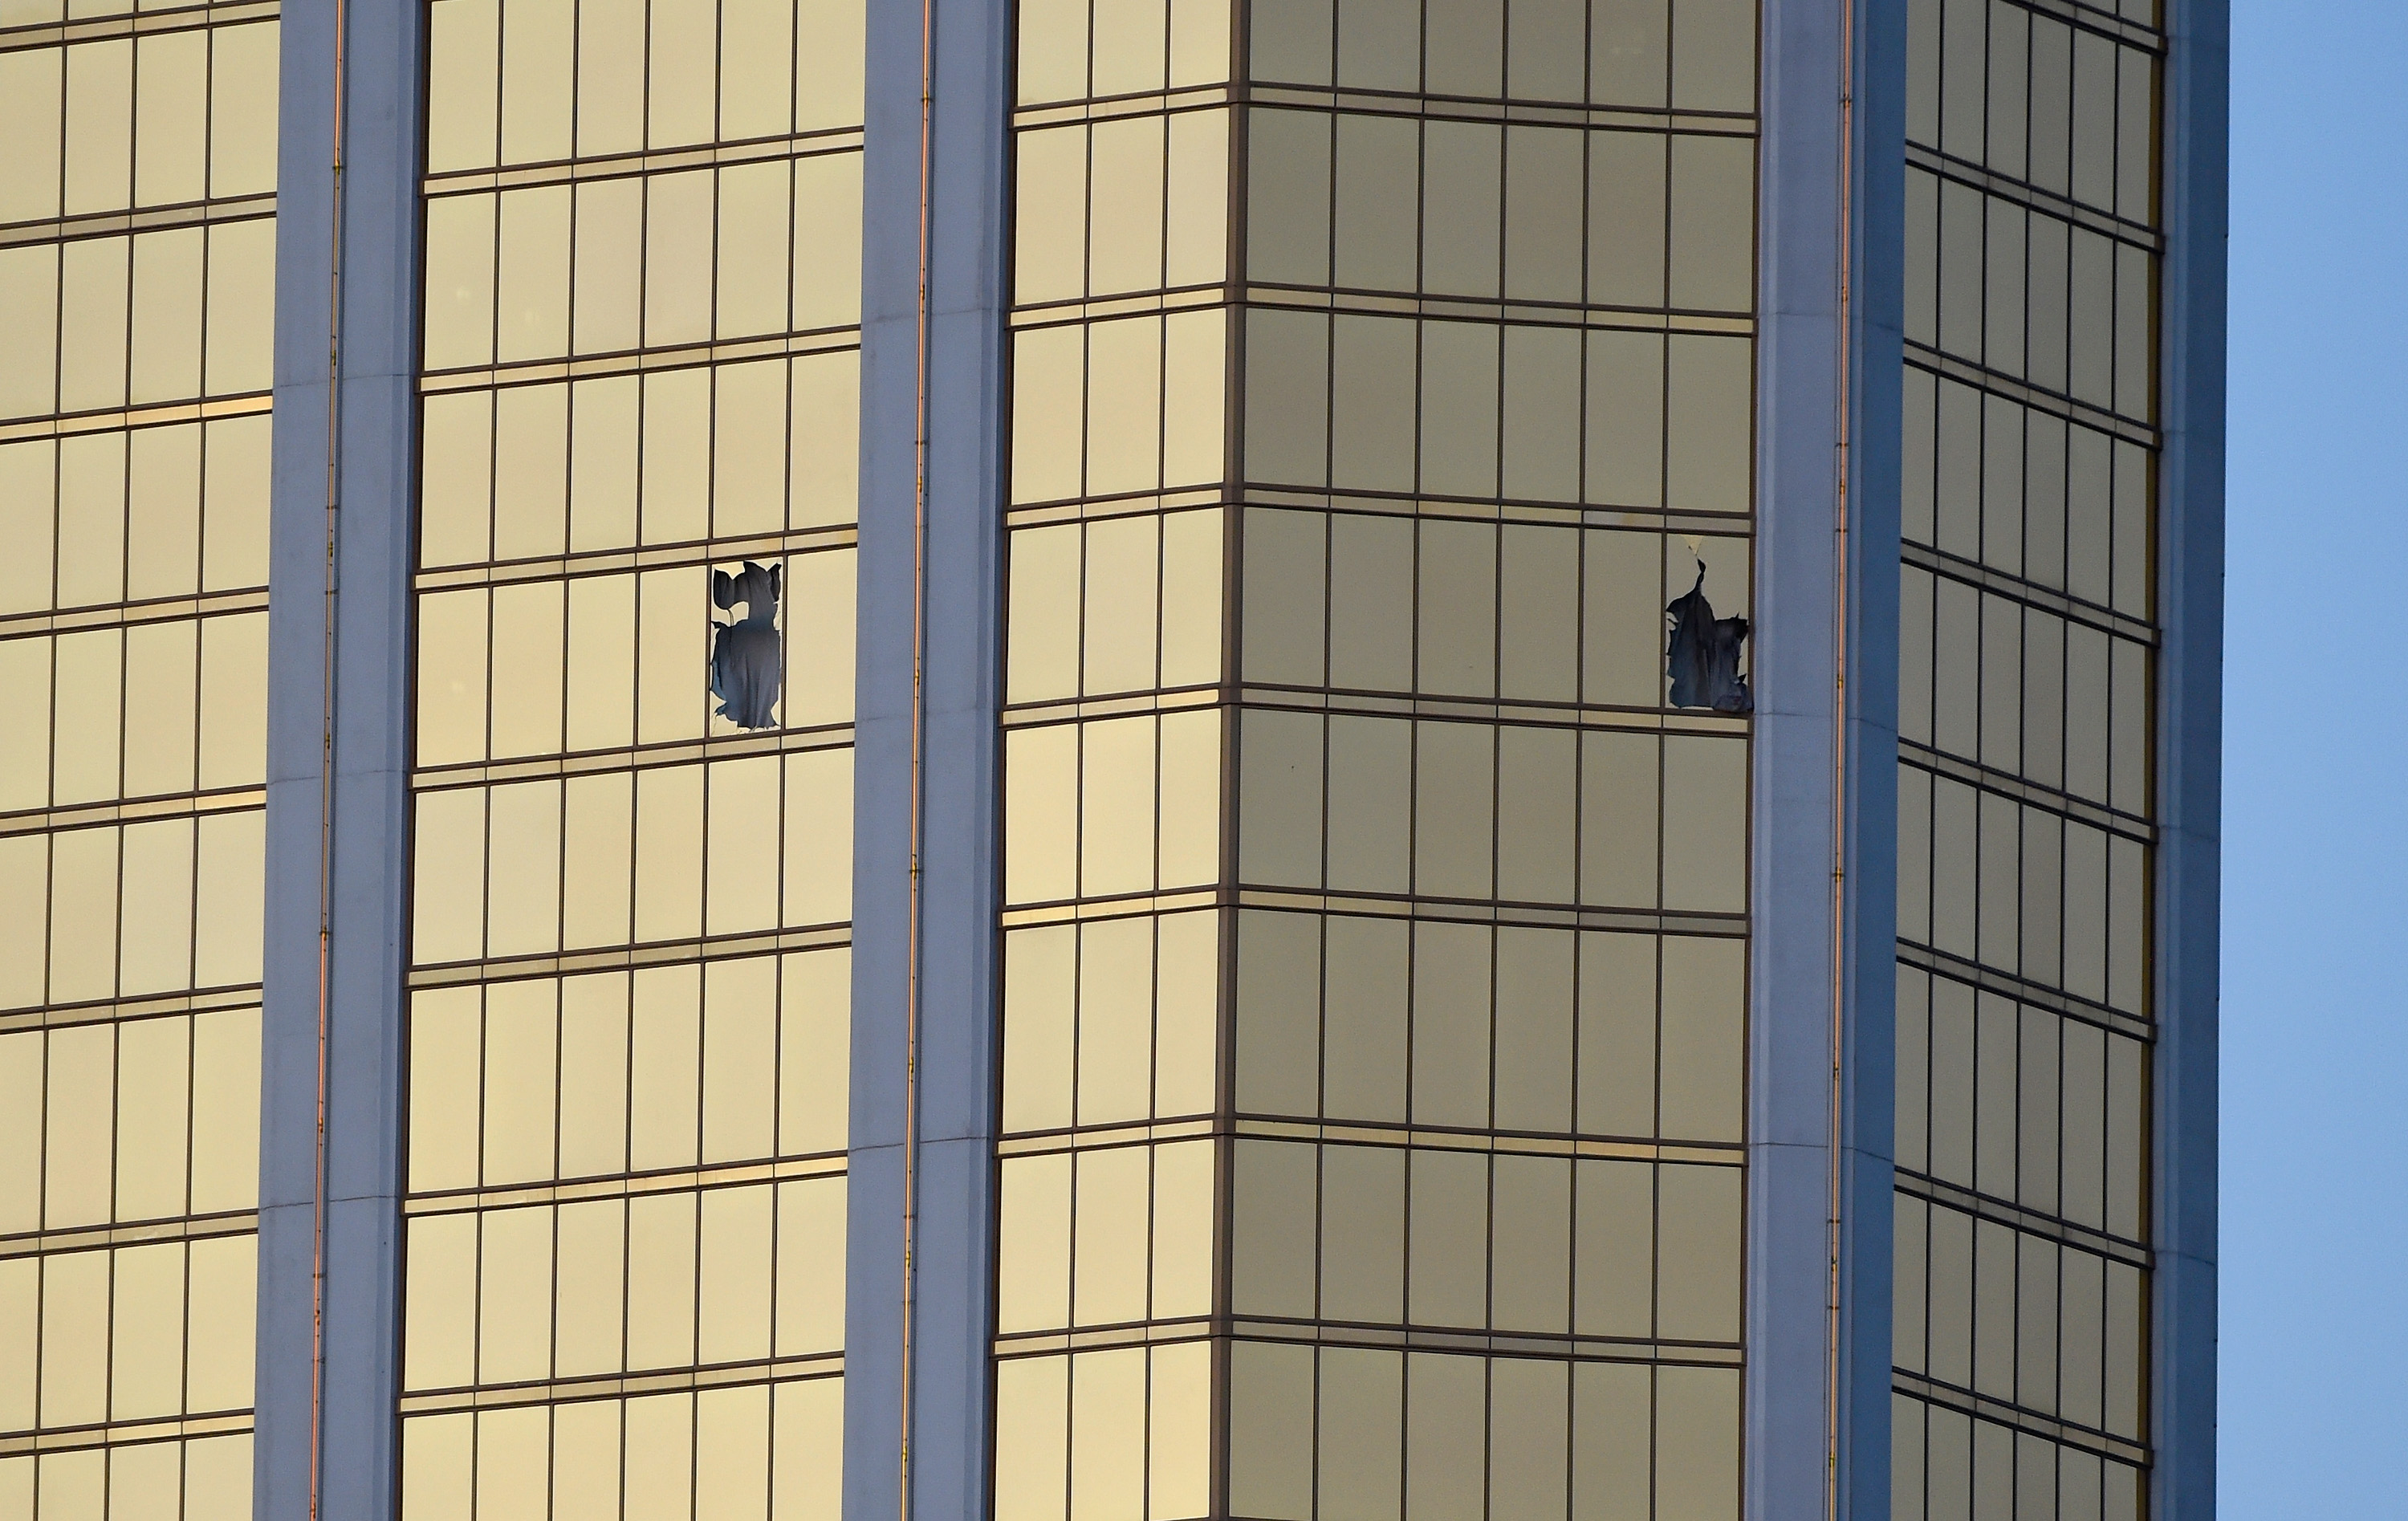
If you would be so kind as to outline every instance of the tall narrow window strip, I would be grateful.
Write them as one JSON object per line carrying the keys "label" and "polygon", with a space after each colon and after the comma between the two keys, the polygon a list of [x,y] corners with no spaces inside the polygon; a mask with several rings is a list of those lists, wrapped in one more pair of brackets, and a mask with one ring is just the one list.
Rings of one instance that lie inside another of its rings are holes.
{"label": "tall narrow window strip", "polygon": [[856,0],[726,0],[690,15],[603,0],[437,0],[430,11],[413,789],[401,1418],[403,1516],[580,1517],[663,1514],[834,1515],[841,1479],[858,435],[863,10]]}
{"label": "tall narrow window strip", "polygon": [[2157,458],[2157,93],[2164,37],[2086,11],[2031,10],[2005,0],[1920,0],[1911,7],[1900,718],[1895,1515],[1914,1518],[2062,1507],[2123,1521],[2146,1514],[2153,1178],[2146,1141],[2157,1015],[2150,997],[2154,843]]}

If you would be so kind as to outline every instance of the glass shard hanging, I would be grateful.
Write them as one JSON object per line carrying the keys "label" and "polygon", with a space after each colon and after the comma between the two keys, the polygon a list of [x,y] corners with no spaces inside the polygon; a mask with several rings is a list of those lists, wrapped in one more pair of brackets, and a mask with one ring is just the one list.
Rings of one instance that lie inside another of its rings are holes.
{"label": "glass shard hanging", "polygon": [[1739,670],[1742,646],[1751,626],[1742,616],[1717,620],[1703,590],[1708,568],[1700,559],[1697,582],[1691,591],[1667,605],[1670,623],[1668,655],[1671,707],[1702,708],[1739,715],[1751,712],[1754,705],[1747,678]]}
{"label": "glass shard hanging", "polygon": [[740,572],[712,571],[712,600],[715,607],[726,611],[742,603],[743,617],[724,624],[714,620],[710,662],[710,690],[721,701],[715,712],[738,727],[750,730],[776,728],[775,710],[781,688],[781,642],[776,620],[781,585],[781,566],[765,566],[747,560]]}

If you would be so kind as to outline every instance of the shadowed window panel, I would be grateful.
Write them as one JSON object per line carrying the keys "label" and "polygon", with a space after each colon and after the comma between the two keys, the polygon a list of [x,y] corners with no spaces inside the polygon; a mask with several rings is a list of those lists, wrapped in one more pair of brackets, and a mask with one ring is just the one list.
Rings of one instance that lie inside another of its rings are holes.
{"label": "shadowed window panel", "polygon": [[[2154,1030],[2148,983],[2153,842],[2153,572],[2157,45],[2139,28],[2033,12],[2003,0],[1916,0],[1909,14],[1907,366],[1904,397],[1899,1037],[1896,1509],[1902,1517],[2058,1514],[2136,1518],[2149,1435],[2144,1419],[2151,1182],[2144,1141]],[[1981,1420],[1959,1413],[1971,1396],[1990,1401]]]}

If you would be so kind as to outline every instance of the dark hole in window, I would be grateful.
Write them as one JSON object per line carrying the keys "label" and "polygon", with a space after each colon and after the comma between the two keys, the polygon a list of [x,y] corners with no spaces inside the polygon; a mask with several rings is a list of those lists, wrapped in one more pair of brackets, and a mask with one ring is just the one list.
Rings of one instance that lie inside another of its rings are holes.
{"label": "dark hole in window", "polygon": [[1749,621],[1740,617],[1717,619],[1703,590],[1708,569],[1700,559],[1697,583],[1691,591],[1667,605],[1670,624],[1667,656],[1671,707],[1700,708],[1738,714],[1752,712],[1753,701],[1747,677],[1740,671],[1741,650],[1749,633]]}
{"label": "dark hole in window", "polygon": [[744,616],[724,624],[713,619],[710,678],[711,693],[722,699],[716,712],[742,729],[756,730],[779,726],[774,713],[781,689],[781,642],[776,620],[781,586],[781,566],[765,566],[747,560],[740,572],[712,571],[712,602],[718,610],[731,610],[742,603]]}

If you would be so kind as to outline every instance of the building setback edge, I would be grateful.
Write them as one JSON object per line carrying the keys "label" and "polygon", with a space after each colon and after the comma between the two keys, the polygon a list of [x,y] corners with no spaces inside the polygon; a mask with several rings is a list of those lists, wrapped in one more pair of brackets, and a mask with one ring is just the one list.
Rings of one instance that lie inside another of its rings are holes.
{"label": "building setback edge", "polygon": [[2149,1514],[2158,1521],[2207,1521],[2214,1514],[2218,1198],[2218,1013],[2229,48],[2229,0],[2167,0],[2170,38],[2163,95],[2163,208],[2166,230],[2159,337],[2164,439],[2158,477],[2158,590],[2163,640],[2158,658],[2158,846],[2155,886],[2157,1040],[2153,1090],[2155,1182],[2151,1420],[2155,1454]]}

